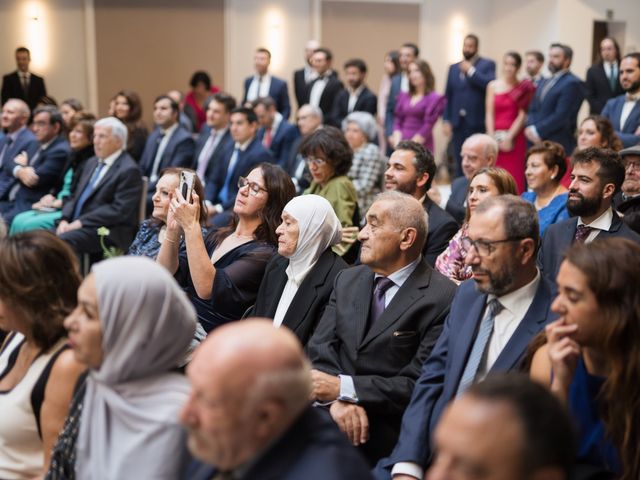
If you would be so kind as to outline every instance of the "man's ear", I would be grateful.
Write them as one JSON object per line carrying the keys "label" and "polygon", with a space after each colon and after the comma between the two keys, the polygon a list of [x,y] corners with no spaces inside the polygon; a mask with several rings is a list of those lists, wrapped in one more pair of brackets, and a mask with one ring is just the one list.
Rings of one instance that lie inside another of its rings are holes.
{"label": "man's ear", "polygon": [[417,178],[416,182],[416,186],[420,188],[426,185],[430,177],[428,173],[426,172],[425,172]]}
{"label": "man's ear", "polygon": [[402,251],[406,251],[410,249],[414,244],[416,240],[417,236],[417,231],[414,227],[409,227],[402,230],[401,237],[400,248]]}

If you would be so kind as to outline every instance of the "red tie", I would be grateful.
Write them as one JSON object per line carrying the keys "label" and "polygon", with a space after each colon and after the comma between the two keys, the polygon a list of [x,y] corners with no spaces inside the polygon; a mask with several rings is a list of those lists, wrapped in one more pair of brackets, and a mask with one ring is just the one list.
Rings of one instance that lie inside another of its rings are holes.
{"label": "red tie", "polygon": [[271,128],[269,128],[265,130],[265,132],[263,140],[263,145],[268,148],[270,147],[272,140]]}

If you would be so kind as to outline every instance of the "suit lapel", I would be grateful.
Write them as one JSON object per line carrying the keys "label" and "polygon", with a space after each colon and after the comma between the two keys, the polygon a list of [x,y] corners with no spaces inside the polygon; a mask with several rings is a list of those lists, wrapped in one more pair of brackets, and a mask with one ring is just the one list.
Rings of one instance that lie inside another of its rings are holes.
{"label": "suit lapel", "polygon": [[[636,101],[630,113],[625,122],[625,124],[620,126],[620,130],[625,133],[634,133],[638,122],[638,118],[640,118],[640,101]],[[622,111],[622,107],[620,110],[620,114],[618,117],[619,119]],[[625,103],[621,101],[622,105]]]}
{"label": "suit lapel", "polygon": [[358,275],[357,279],[353,287],[353,294],[351,297],[351,308],[354,314],[353,319],[356,332],[356,344],[359,345],[363,343],[367,329],[368,318],[370,309],[371,298],[373,290],[374,273],[367,266],[366,274]]}
{"label": "suit lapel", "polygon": [[[116,175],[120,165],[120,160],[124,154],[124,151],[114,162],[108,169],[97,184],[95,186],[85,201],[85,206],[87,201],[95,195],[111,178]],[[90,172],[92,174],[93,172],[93,168]]]}
{"label": "suit lapel", "polygon": [[[267,286],[267,295],[271,300],[266,310],[272,315],[275,315],[279,301],[287,281],[287,276],[285,271],[277,268],[273,276],[269,278],[269,282]],[[286,315],[282,323],[286,325]],[[285,266],[289,263],[286,261]]]}

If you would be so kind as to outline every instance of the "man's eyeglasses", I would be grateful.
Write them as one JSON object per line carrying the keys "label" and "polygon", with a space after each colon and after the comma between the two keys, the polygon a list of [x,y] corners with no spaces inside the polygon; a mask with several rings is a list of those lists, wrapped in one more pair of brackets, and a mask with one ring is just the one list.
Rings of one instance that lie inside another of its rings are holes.
{"label": "man's eyeglasses", "polygon": [[307,165],[311,165],[312,164],[317,167],[320,167],[326,164],[326,160],[325,160],[321,158],[311,157],[307,157],[306,156],[305,161]]}
{"label": "man's eyeglasses", "polygon": [[484,257],[489,255],[495,251],[495,244],[511,242],[522,240],[527,237],[522,237],[499,240],[490,241],[484,240],[473,240],[468,237],[463,237],[460,241],[461,245],[466,252],[469,252],[473,246],[480,257]]}
{"label": "man's eyeglasses", "polygon": [[249,181],[247,178],[240,176],[237,185],[239,189],[244,188],[242,187],[249,186],[249,191],[251,195],[256,196],[262,191],[268,192],[267,190],[259,185],[258,183]]}

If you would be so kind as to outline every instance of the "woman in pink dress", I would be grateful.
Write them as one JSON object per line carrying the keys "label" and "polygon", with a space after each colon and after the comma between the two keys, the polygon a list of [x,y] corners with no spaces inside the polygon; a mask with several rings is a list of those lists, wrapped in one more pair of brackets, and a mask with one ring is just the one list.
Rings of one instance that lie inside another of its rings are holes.
{"label": "woman in pink dress", "polygon": [[527,145],[523,130],[526,119],[526,112],[535,92],[535,88],[529,80],[519,81],[517,77],[522,61],[521,56],[516,52],[507,52],[503,59],[502,77],[493,81],[488,84],[486,96],[486,124],[487,134],[492,136],[498,141],[499,149],[496,166],[506,169],[515,178],[519,195],[525,190],[525,157]]}

